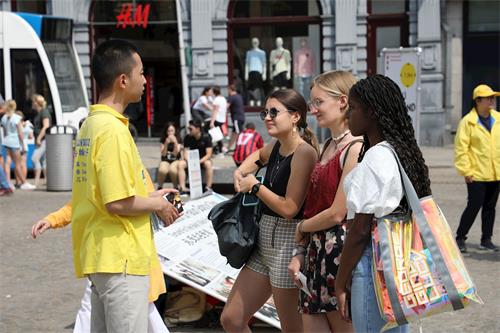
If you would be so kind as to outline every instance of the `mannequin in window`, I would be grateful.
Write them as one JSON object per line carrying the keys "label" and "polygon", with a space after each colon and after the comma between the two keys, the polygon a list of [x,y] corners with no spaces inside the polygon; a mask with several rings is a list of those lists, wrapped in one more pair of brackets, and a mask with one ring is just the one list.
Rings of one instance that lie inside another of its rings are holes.
{"label": "mannequin in window", "polygon": [[249,103],[251,107],[255,105],[260,106],[264,96],[263,83],[266,79],[266,52],[259,48],[259,39],[255,37],[251,39],[252,47],[246,54],[245,71],[245,80],[247,84]]}
{"label": "mannequin in window", "polygon": [[312,77],[313,77],[316,65],[314,52],[309,46],[306,38],[302,38],[300,41],[301,48],[294,53],[294,81],[297,91],[301,93],[306,100],[309,100],[309,96]]}
{"label": "mannequin in window", "polygon": [[276,49],[272,50],[270,56],[270,68],[272,83],[274,90],[283,89],[287,89],[289,81],[291,77],[291,52],[283,47],[283,39],[280,37],[276,37]]}

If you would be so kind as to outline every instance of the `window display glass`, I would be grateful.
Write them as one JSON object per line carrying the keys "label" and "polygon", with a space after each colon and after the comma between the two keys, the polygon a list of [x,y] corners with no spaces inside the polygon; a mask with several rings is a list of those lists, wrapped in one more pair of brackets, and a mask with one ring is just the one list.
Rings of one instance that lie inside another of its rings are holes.
{"label": "window display glass", "polygon": [[[237,1],[234,10],[235,19],[229,21],[229,29],[230,41],[229,52],[230,60],[229,81],[235,84],[238,90],[242,94],[245,104],[249,107],[261,107],[267,95],[274,90],[288,88],[293,88],[301,92],[307,100],[311,81],[314,76],[321,72],[319,55],[321,45],[319,8],[317,3],[313,1],[298,1],[289,12],[287,2],[267,1]],[[265,17],[276,13],[289,16],[285,18],[280,16]],[[290,20],[289,15],[294,15],[297,19]],[[259,16],[251,17],[252,12]]]}

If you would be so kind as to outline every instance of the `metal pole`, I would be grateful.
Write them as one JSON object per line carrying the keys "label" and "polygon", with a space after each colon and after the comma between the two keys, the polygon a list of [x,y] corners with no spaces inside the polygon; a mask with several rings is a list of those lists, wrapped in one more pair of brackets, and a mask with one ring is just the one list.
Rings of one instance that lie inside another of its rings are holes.
{"label": "metal pole", "polygon": [[191,119],[190,101],[189,98],[188,87],[187,74],[185,54],[185,49],[183,37],[182,20],[180,2],[180,0],[176,0],[176,6],[177,24],[178,30],[179,48],[179,52],[181,68],[181,76],[183,100],[183,105],[185,116],[185,121],[187,125]]}

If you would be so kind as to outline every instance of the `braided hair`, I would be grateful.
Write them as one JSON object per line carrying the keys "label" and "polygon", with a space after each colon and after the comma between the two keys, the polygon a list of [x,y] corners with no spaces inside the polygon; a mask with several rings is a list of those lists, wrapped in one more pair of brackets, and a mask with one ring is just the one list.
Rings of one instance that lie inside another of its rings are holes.
{"label": "braided hair", "polygon": [[[371,109],[378,119],[378,125],[386,141],[393,146],[399,158],[404,169],[412,183],[419,197],[424,197],[431,194],[429,173],[420,149],[417,144],[413,127],[412,122],[400,89],[397,84],[387,77],[380,75],[375,75],[359,81],[351,88],[351,93],[355,95],[364,106]],[[364,138],[364,143],[360,153],[359,161],[361,161],[365,153],[370,147],[366,134]]]}

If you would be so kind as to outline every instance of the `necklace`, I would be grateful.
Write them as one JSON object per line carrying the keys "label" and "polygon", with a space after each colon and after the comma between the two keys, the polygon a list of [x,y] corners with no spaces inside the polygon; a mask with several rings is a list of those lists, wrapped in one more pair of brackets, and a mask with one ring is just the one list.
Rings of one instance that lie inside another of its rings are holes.
{"label": "necklace", "polygon": [[338,136],[332,136],[332,140],[337,144],[341,142],[343,138],[344,139],[350,132],[350,131],[348,128],[346,131]]}
{"label": "necklace", "polygon": [[271,171],[270,180],[270,185],[272,189],[273,185],[273,184],[276,179],[277,175],[278,175],[282,165],[284,165],[280,162],[283,162],[289,156],[281,156],[278,151],[276,156],[276,160],[275,165]]}

